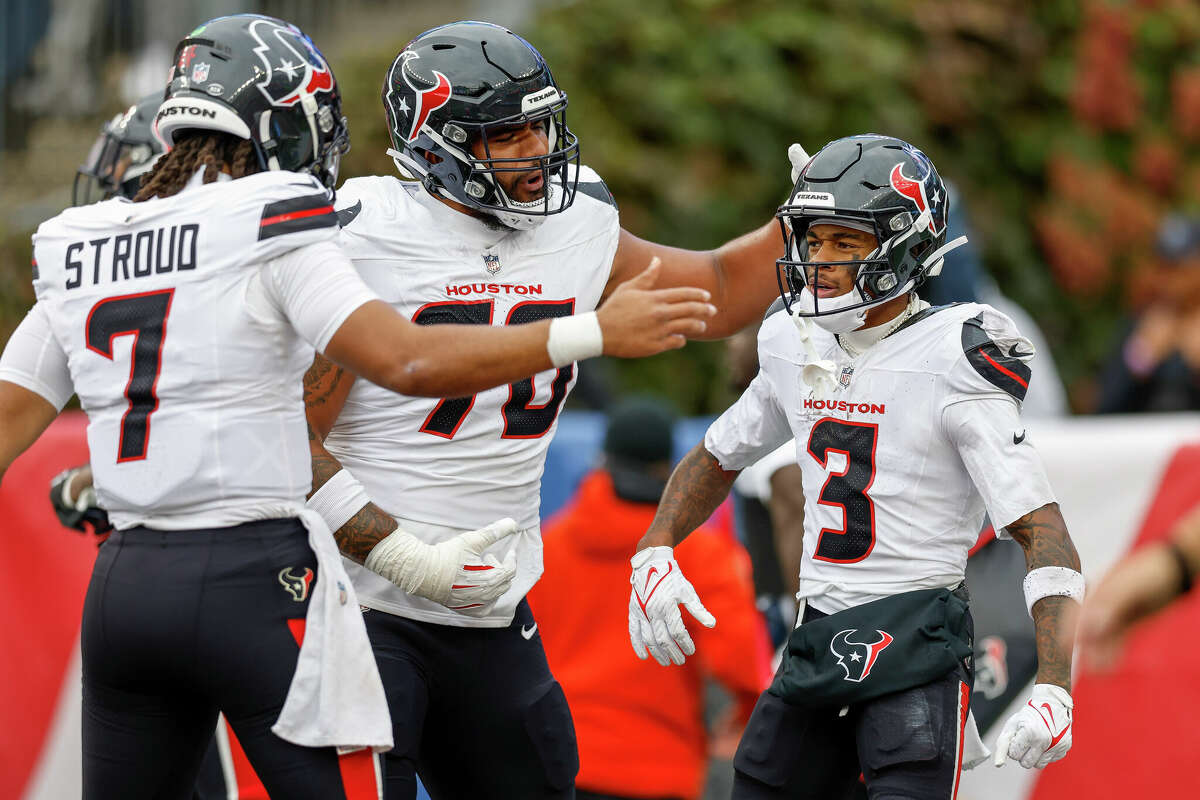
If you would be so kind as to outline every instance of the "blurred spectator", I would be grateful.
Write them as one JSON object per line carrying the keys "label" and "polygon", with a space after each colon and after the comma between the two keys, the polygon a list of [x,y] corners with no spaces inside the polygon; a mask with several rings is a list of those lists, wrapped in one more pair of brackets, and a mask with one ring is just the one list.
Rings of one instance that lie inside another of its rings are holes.
{"label": "blurred spectator", "polygon": [[611,415],[604,443],[604,465],[586,477],[574,499],[543,531],[545,573],[529,595],[551,668],[563,687],[575,722],[581,765],[576,783],[578,800],[605,798],[697,798],[702,788],[711,741],[703,723],[705,677],[715,677],[734,698],[715,735],[732,750],[760,692],[770,680],[769,653],[761,619],[754,609],[748,556],[731,538],[702,527],[675,551],[679,563],[720,623],[712,630],[689,624],[698,654],[683,666],[665,668],[637,658],[630,647],[627,633],[629,558],[653,517],[671,469],[673,417],[658,401],[632,400],[619,404]]}
{"label": "blurred spectator", "polygon": [[1079,626],[1079,643],[1082,656],[1092,668],[1111,669],[1117,664],[1126,639],[1134,627],[1191,592],[1200,569],[1200,506],[1196,506],[1175,524],[1166,541],[1144,547],[1116,564],[1095,587],[1090,589],[1082,610]]}
{"label": "blurred spectator", "polygon": [[1200,219],[1170,215],[1163,223],[1158,234],[1158,251],[1165,264],[1154,284],[1153,296],[1137,318],[1128,324],[1117,348],[1102,371],[1097,411],[1101,413],[1162,412],[1200,409]]}

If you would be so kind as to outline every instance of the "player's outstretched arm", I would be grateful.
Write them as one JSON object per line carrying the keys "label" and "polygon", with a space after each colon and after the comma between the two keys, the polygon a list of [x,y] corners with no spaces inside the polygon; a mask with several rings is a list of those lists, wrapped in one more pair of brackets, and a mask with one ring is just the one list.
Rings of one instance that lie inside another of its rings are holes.
{"label": "player's outstretched arm", "polygon": [[779,289],[776,277],[776,259],[783,255],[783,241],[778,222],[772,221],[711,251],[694,251],[671,247],[643,240],[622,229],[606,294],[640,270],[653,257],[662,260],[662,272],[658,286],[695,286],[708,290],[718,311],[705,330],[692,338],[709,339],[725,338],[761,318],[766,308],[778,297]]}
{"label": "player's outstretched arm", "polygon": [[1006,526],[1006,530],[1024,550],[1028,570],[1024,583],[1026,602],[1035,624],[1038,671],[1032,697],[1028,703],[1007,720],[997,741],[994,763],[999,767],[1009,757],[1027,768],[1042,767],[1065,756],[1071,747],[1073,703],[1070,693],[1072,649],[1083,587],[1079,558],[1057,504],[1050,502]]}
{"label": "player's outstretched arm", "polygon": [[603,307],[593,312],[547,321],[501,327],[486,325],[418,325],[407,320],[382,301],[369,301],[351,314],[331,338],[324,354],[358,375],[401,394],[435,397],[463,396],[522,379],[545,370],[603,354],[621,357],[642,357],[684,346],[687,338],[701,335],[716,310],[709,302],[710,293],[697,287],[658,288],[660,265],[653,263],[613,292]]}
{"label": "player's outstretched arm", "polygon": [[58,413],[56,407],[38,394],[8,381],[0,380],[0,467],[0,482],[8,468],[18,456],[31,446],[56,417]]}
{"label": "player's outstretched arm", "polygon": [[687,656],[694,654],[695,646],[678,608],[682,604],[696,620],[710,629],[717,621],[703,605],[691,583],[685,578],[673,554],[673,547],[707,519],[727,494],[738,472],[722,470],[717,460],[700,443],[690,451],[673,471],[650,528],[638,543],[637,552],[632,558],[631,592],[628,617],[631,644],[637,656],[644,659],[650,654],[660,665],[683,664]]}

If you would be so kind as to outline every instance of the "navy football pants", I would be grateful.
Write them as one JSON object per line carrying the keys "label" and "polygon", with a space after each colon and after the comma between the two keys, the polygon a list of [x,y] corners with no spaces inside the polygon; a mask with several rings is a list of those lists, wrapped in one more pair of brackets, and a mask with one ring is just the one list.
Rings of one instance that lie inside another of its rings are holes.
{"label": "navy football pants", "polygon": [[[231,528],[165,532],[139,528],[114,532],[100,549],[87,594],[81,635],[83,679],[83,795],[86,800],[184,800],[191,797],[201,762],[215,729],[218,710],[223,711],[271,797],[337,799],[349,797],[343,775],[348,759],[339,760],[333,748],[307,748],[284,741],[270,731],[282,708],[296,663],[309,598],[304,576],[315,580],[317,566],[303,527],[293,518],[250,523]],[[368,797],[375,798],[373,779]]]}
{"label": "navy football pants", "polygon": [[550,672],[530,608],[523,600],[507,628],[462,628],[420,622],[370,609],[363,613],[392,716],[395,749],[383,754],[384,800],[412,800],[416,795],[416,772],[433,800],[484,798],[491,800],[569,800],[574,797],[574,781],[579,765],[574,729],[563,691]]}

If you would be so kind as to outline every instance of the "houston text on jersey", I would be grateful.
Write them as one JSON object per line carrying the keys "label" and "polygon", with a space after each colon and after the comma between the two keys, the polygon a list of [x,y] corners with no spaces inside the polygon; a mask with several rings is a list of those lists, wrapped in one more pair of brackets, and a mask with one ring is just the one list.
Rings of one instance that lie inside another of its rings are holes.
{"label": "houston text on jersey", "polygon": [[806,398],[803,404],[804,409],[850,412],[868,414],[886,414],[886,405],[873,403],[859,403],[842,400],[837,401],[831,400],[815,400],[811,398]]}
{"label": "houston text on jersey", "polygon": [[[75,289],[81,286],[85,277],[90,275],[92,285],[100,285],[102,274],[111,282],[179,271],[196,269],[199,224],[184,224],[71,243],[66,249],[65,266],[67,272],[66,289]],[[85,252],[89,247],[91,251],[90,259]],[[91,267],[90,272],[85,266],[89,260]]]}
{"label": "houston text on jersey", "polygon": [[542,294],[542,284],[521,284],[471,283],[454,286],[446,285],[445,290],[447,296],[458,296],[474,294],[512,294],[538,296]]}

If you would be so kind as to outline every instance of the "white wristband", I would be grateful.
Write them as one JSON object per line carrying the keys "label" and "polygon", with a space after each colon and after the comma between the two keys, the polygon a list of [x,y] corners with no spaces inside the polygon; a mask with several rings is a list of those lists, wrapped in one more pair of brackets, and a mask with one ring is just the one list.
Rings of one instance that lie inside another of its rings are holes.
{"label": "white wristband", "polygon": [[555,367],[562,367],[574,362],[601,355],[603,351],[603,334],[596,313],[592,311],[567,317],[559,317],[551,321],[547,343],[547,351]]}
{"label": "white wristband", "polygon": [[306,506],[320,515],[325,521],[331,531],[336,531],[371,501],[364,488],[347,469],[341,469],[308,499]]}
{"label": "white wristband", "polygon": [[1040,599],[1050,596],[1065,596],[1082,603],[1085,592],[1085,582],[1083,576],[1077,571],[1066,567],[1050,566],[1032,570],[1024,577],[1023,588],[1028,612],[1032,618],[1032,606]]}

